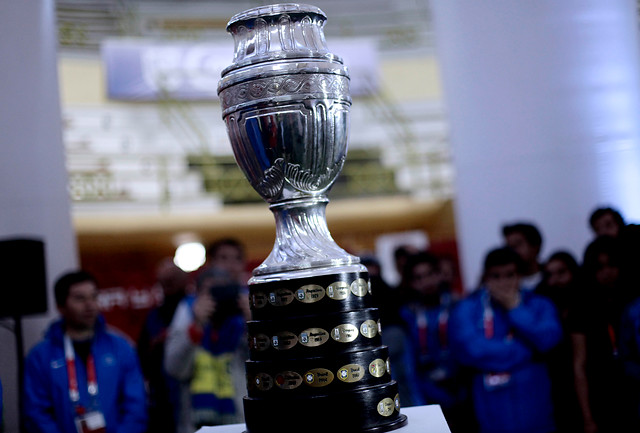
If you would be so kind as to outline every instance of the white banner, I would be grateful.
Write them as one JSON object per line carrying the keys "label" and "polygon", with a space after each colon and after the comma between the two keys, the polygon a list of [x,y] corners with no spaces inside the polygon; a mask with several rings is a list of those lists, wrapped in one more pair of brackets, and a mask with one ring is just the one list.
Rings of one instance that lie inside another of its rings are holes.
{"label": "white banner", "polygon": [[[162,42],[134,39],[112,39],[102,42],[102,53],[107,82],[107,94],[110,99],[138,101],[168,98],[183,100],[208,100],[217,99],[217,86],[224,68],[232,64],[233,46],[232,40],[228,43]],[[353,96],[366,95],[377,91],[379,78],[377,44],[371,39],[343,39],[330,41],[329,45],[331,52],[342,58],[349,71],[351,79],[351,92]]]}

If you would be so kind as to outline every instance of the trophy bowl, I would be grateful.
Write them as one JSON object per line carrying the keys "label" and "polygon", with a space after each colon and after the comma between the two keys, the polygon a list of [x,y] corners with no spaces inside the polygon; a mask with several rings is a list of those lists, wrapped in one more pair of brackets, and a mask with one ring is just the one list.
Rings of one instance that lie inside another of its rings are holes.
{"label": "trophy bowl", "polygon": [[236,52],[233,65],[225,69],[218,91],[223,109],[223,116],[237,163],[255,190],[269,203],[325,195],[340,172],[346,158],[350,104],[348,71],[340,58],[328,53],[321,28],[326,18],[318,8],[288,4],[260,8],[234,16],[227,27],[234,37]]}

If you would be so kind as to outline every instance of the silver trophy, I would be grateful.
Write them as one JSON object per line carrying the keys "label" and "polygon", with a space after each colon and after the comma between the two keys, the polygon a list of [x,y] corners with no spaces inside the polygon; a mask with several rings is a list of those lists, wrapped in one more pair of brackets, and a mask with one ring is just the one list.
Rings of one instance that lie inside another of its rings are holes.
{"label": "silver trophy", "polygon": [[255,269],[249,283],[252,320],[248,323],[250,355],[246,365],[248,395],[244,400],[248,433],[301,430],[323,431],[334,428],[353,431],[385,431],[405,425],[406,417],[401,415],[396,383],[390,377],[387,348],[381,344],[379,315],[372,298],[366,267],[359,263],[359,258],[346,252],[332,239],[326,221],[327,194],[343,166],[346,157],[351,103],[348,72],[341,58],[328,50],[323,31],[326,16],[318,7],[299,4],[277,4],[248,10],[232,17],[226,30],[233,35],[235,49],[233,63],[223,71],[218,89],[228,133],[237,162],[253,187],[270,206],[276,220],[276,240],[272,251],[265,261]]}
{"label": "silver trophy", "polygon": [[285,4],[255,8],[234,16],[227,27],[234,38],[235,50],[234,63],[223,71],[219,89],[224,118],[237,162],[253,187],[270,205],[276,219],[277,241],[269,257],[254,272],[254,276],[277,272],[358,263],[358,258],[348,254],[335,243],[328,230],[325,217],[326,195],[342,168],[346,157],[350,107],[349,76],[341,59],[329,52],[324,38],[323,27],[326,18],[319,8],[293,4]]}

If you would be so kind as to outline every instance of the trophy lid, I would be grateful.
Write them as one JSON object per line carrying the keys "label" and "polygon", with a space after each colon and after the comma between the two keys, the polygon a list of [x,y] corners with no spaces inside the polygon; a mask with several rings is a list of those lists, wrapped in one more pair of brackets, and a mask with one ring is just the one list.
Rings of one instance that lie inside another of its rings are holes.
{"label": "trophy lid", "polygon": [[227,32],[237,22],[253,20],[260,17],[277,16],[287,14],[313,14],[321,16],[326,21],[326,14],[319,8],[311,5],[291,3],[286,3],[284,4],[277,4],[252,8],[232,16],[227,25]]}
{"label": "trophy lid", "polygon": [[268,62],[276,60],[305,58],[309,59],[320,58],[331,62],[342,63],[342,59],[330,52],[327,46],[323,30],[327,18],[322,10],[314,6],[303,4],[287,3],[253,8],[240,13],[233,16],[227,26],[227,30],[233,37],[235,46],[233,64],[223,71],[223,76],[232,70],[257,63]]}

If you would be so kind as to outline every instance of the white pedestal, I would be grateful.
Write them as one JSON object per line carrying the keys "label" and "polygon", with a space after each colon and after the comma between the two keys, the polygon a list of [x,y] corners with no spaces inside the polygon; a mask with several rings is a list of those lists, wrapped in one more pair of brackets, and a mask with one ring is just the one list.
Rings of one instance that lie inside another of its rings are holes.
{"label": "white pedestal", "polygon": [[[401,428],[392,431],[395,433],[451,433],[441,409],[439,405],[429,405],[425,406],[419,406],[406,408],[402,408],[401,413],[407,416],[408,420],[408,424]],[[197,433],[241,433],[247,430],[244,424],[227,425],[201,428]]]}

